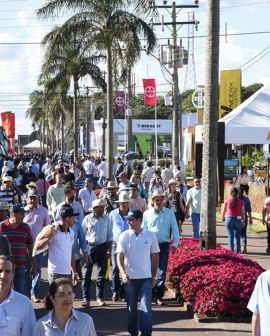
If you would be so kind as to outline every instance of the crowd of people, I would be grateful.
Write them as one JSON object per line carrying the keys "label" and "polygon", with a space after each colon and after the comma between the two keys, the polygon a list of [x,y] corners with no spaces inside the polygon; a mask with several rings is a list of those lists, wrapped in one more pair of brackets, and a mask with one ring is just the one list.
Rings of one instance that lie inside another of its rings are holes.
{"label": "crowd of people", "polygon": [[[106,178],[107,164],[104,158],[99,159],[89,156],[83,156],[74,163],[59,157],[22,156],[2,160],[0,164],[2,185],[0,189],[0,277],[5,280],[6,291],[2,292],[3,285],[0,280],[0,314],[9,316],[10,305],[18,301],[18,306],[25,304],[29,309],[24,312],[29,320],[26,328],[22,327],[22,332],[13,335],[31,335],[29,327],[35,329],[34,335],[54,335],[52,330],[56,327],[59,331],[74,330],[81,335],[96,335],[95,328],[92,320],[88,315],[75,311],[72,307],[74,296],[73,288],[80,283],[82,290],[82,307],[91,307],[90,291],[93,267],[97,265],[96,292],[96,301],[99,306],[105,306],[104,291],[109,257],[111,266],[112,300],[117,301],[123,299],[127,300],[128,316],[128,331],[131,336],[138,334],[137,303],[139,301],[141,314],[139,322],[142,335],[151,335],[152,329],[151,304],[164,305],[163,299],[170,244],[173,250],[177,249],[185,218],[191,217],[194,238],[198,239],[200,234],[201,190],[201,177],[195,176],[193,180],[193,187],[188,190],[185,181],[185,175],[179,166],[173,171],[168,163],[160,170],[156,170],[150,161],[146,160],[142,167],[132,167],[132,161],[117,158],[113,167],[114,177],[110,180]],[[252,224],[251,207],[248,197],[243,194],[249,191],[241,185],[241,189],[233,188],[229,199],[225,201],[223,216],[228,233],[229,249],[240,252],[240,236],[243,241],[243,253],[247,253],[247,220]],[[40,290],[41,269],[45,255],[48,260],[49,295],[44,300],[49,313],[35,324],[34,316],[25,295],[29,296],[35,304],[42,300]],[[269,198],[264,207],[263,213],[270,225]],[[14,328],[7,319],[6,328]]]}

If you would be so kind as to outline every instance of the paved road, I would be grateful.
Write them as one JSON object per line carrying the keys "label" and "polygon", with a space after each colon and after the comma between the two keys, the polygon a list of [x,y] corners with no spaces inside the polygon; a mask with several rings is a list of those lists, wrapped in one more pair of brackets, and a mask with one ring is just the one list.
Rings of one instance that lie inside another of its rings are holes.
{"label": "paved road", "polygon": [[[190,314],[183,310],[173,299],[171,294],[167,291],[166,296],[166,306],[158,307],[153,305],[153,335],[159,336],[164,335],[172,336],[175,335],[191,336],[192,335],[208,336],[227,335],[225,336],[233,335],[242,336],[251,335],[251,327],[250,323],[196,323]],[[107,282],[105,298],[107,303],[107,307],[98,307],[95,303],[95,301],[91,302],[91,308],[85,309],[81,309],[81,291],[79,287],[77,289],[75,307],[90,314],[94,321],[98,335],[102,336],[109,335],[127,335],[126,328],[126,308],[124,302],[111,302],[110,282]],[[266,233],[258,234],[248,232],[249,239],[248,242],[248,250],[249,254],[247,256],[256,261],[264,268],[270,269],[270,260],[269,256],[265,254],[266,242]],[[227,246],[227,236],[223,223],[218,223],[217,228],[218,237],[217,242],[222,245]],[[43,304],[35,304],[35,308],[37,317],[43,316],[46,312],[43,308]],[[183,236],[191,236],[191,226],[188,220],[184,227]],[[42,284],[43,292],[46,293],[48,285],[45,280]],[[43,268],[43,279],[46,279],[46,268]],[[94,301],[94,289],[91,296]]]}

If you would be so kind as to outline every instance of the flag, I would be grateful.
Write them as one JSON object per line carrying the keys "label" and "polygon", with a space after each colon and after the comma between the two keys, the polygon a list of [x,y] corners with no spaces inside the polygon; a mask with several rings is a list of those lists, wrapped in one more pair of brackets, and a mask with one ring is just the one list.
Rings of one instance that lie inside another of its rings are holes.
{"label": "flag", "polygon": [[115,112],[118,113],[125,113],[125,92],[123,91],[118,91],[116,92],[115,103]]}
{"label": "flag", "polygon": [[238,106],[241,102],[241,70],[224,70],[220,72],[220,84],[219,107],[219,118],[221,118],[230,112]]}
{"label": "flag", "polygon": [[10,138],[15,138],[15,114],[11,112],[2,112],[1,114],[2,126],[4,129],[7,137]]}
{"label": "flag", "polygon": [[143,79],[144,95],[144,103],[145,105],[154,106],[156,105],[156,86],[155,79]]}

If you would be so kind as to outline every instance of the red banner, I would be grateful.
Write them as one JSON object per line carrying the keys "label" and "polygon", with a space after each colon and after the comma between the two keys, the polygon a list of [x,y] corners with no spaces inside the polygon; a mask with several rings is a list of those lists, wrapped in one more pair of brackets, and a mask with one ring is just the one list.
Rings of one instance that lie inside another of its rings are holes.
{"label": "red banner", "polygon": [[10,138],[15,138],[15,114],[11,112],[2,112],[1,114],[2,126],[4,129],[7,137]]}
{"label": "red banner", "polygon": [[144,103],[145,105],[154,106],[156,105],[156,86],[155,79],[143,79],[144,95]]}

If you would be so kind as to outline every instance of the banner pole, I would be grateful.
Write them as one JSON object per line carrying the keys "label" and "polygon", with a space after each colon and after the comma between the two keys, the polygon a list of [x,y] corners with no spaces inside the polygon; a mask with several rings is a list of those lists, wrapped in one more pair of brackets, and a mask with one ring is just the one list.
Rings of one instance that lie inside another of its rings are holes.
{"label": "banner pole", "polygon": [[129,150],[127,148],[127,115],[126,100],[126,93],[125,96],[125,136],[124,134],[125,142],[125,151]]}
{"label": "banner pole", "polygon": [[158,144],[157,129],[157,99],[155,102],[155,149],[156,165],[156,169],[158,169]]}

